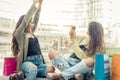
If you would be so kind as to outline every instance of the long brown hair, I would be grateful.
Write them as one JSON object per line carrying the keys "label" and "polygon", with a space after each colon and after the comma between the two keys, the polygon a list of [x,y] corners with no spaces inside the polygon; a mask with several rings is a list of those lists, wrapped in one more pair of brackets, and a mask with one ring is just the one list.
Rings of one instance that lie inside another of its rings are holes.
{"label": "long brown hair", "polygon": [[90,24],[89,22],[88,33],[89,37],[90,35],[90,39],[88,43],[88,50],[87,48],[88,55],[92,55],[96,53],[96,52],[101,53],[103,53],[105,49],[104,37],[104,33],[103,28],[101,24],[97,22],[91,22]]}
{"label": "long brown hair", "polygon": [[25,15],[22,15],[19,19],[13,32],[12,37],[12,42],[11,49],[14,56],[17,57],[18,54],[20,50],[19,47],[18,43],[14,35],[17,29],[20,25],[21,24],[23,19]]}

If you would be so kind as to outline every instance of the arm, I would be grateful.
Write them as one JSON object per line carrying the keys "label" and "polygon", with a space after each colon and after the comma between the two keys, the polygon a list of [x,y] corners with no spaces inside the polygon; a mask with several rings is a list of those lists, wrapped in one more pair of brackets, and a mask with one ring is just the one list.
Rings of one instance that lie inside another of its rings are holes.
{"label": "arm", "polygon": [[70,32],[69,31],[70,36],[70,40],[69,47],[73,50],[73,54],[74,52],[76,56],[81,59],[84,57],[86,57],[86,56],[83,50],[81,49],[80,49],[79,45],[86,45],[88,40],[87,39],[85,36],[76,36],[75,29],[74,25],[73,27],[72,25]]}
{"label": "arm", "polygon": [[36,30],[39,19],[41,8],[42,0],[40,0],[40,4],[38,9],[34,16],[33,21],[35,26],[32,28],[32,32],[34,32]]}
{"label": "arm", "polygon": [[39,19],[39,17],[40,9],[38,10],[37,11],[34,18],[33,23],[34,23],[34,27],[32,28],[32,32],[34,32],[36,30]]}
{"label": "arm", "polygon": [[39,7],[38,8],[39,4],[39,1],[33,0],[34,3],[33,4],[30,9],[29,9],[22,22],[18,29],[16,30],[15,35],[17,38],[20,34],[24,33],[26,32],[24,32],[28,25],[33,16]]}
{"label": "arm", "polygon": [[81,54],[84,52],[78,47],[80,46],[76,44],[74,45],[73,45],[70,47],[75,55],[80,59],[81,59]]}
{"label": "arm", "polygon": [[[67,41],[67,46],[69,46],[69,47],[76,44],[82,44],[80,43],[85,44],[86,44],[86,41],[85,41],[86,37],[84,36],[76,36],[76,32],[75,31],[76,27],[75,26],[71,26],[69,34],[70,35],[70,39],[71,40]],[[83,42],[84,40],[85,42],[85,43]]]}
{"label": "arm", "polygon": [[[82,37],[76,37],[69,45],[69,46],[76,55],[80,57],[82,54],[80,54],[85,52],[81,49],[80,49],[79,45],[86,45],[88,40],[86,39],[88,38]],[[79,40],[79,44],[78,42]]]}
{"label": "arm", "polygon": [[86,43],[82,42],[87,40],[88,39],[84,36],[75,36],[74,41],[73,39],[73,43],[75,40],[77,44],[82,44],[80,43],[85,44],[87,43],[85,42]]}
{"label": "arm", "polygon": [[71,26],[70,33],[69,31],[70,39],[70,40],[74,42],[75,40],[79,45],[83,40],[84,39],[86,38],[83,36],[77,36],[76,33],[75,29],[76,31],[76,26]]}

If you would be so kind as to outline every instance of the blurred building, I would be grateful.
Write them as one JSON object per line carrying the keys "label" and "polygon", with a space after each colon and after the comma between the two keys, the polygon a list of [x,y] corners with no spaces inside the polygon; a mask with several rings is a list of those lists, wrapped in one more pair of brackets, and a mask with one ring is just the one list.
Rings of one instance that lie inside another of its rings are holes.
{"label": "blurred building", "polygon": [[[54,43],[53,42],[55,41],[57,46],[56,49],[61,50],[61,49],[63,50],[65,46],[66,45],[63,45],[69,36],[69,31],[70,25],[75,25],[77,28],[77,33],[79,34],[80,32],[84,35],[89,22],[93,21],[97,21],[101,23],[104,27],[106,29],[110,27],[111,25],[111,0],[44,0],[42,7],[42,9],[40,15],[40,19],[37,30],[35,33],[39,38],[42,50],[47,50],[51,49]],[[0,3],[0,43],[0,53],[11,53],[10,51],[10,47],[12,34],[11,34],[15,26],[15,24],[18,19],[15,19],[19,16],[26,12],[30,6],[30,0],[22,0],[18,1],[14,0],[1,0]]]}

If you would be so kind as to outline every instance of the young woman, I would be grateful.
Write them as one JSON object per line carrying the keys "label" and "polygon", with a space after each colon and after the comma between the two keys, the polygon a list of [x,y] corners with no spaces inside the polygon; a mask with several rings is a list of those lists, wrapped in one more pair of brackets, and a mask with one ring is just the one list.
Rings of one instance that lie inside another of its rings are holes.
{"label": "young woman", "polygon": [[52,66],[47,66],[44,62],[44,61],[40,48],[39,42],[36,36],[33,34],[37,26],[38,20],[39,20],[39,16],[41,8],[41,7],[43,0],[33,0],[33,4],[29,10],[26,15],[21,16],[16,25],[16,27],[13,33],[12,43],[12,47],[11,48],[14,55],[16,57],[18,61],[17,70],[18,71],[22,70],[25,74],[26,76],[26,80],[36,80],[36,76],[42,77],[46,75],[47,72],[54,72],[54,67]]}
{"label": "young woman", "polygon": [[59,54],[55,51],[50,51],[49,53],[49,57],[51,61],[52,59],[52,63],[60,70],[61,70],[61,73],[47,73],[48,77],[57,78],[63,77],[66,80],[70,79],[70,78],[74,77],[75,74],[82,74],[86,76],[88,76],[92,71],[94,66],[94,62],[95,54],[98,53],[104,53],[105,49],[104,38],[104,33],[103,28],[101,24],[97,22],[91,22],[90,24],[89,22],[88,32],[87,30],[88,39],[87,39],[84,37],[79,37],[75,35],[75,28],[73,25],[70,31],[70,35],[71,41],[68,42],[70,43],[69,46],[73,51],[74,53],[71,54],[68,59],[64,59],[61,55],[60,57]]}

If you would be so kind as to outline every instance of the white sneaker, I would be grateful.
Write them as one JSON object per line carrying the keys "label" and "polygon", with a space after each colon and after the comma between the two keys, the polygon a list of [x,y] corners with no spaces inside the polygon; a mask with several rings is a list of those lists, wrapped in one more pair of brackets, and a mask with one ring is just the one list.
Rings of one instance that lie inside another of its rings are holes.
{"label": "white sneaker", "polygon": [[53,74],[54,73],[47,73],[46,76],[48,79],[54,79]]}
{"label": "white sneaker", "polygon": [[84,80],[84,75],[82,74],[75,74],[74,76],[76,80]]}

